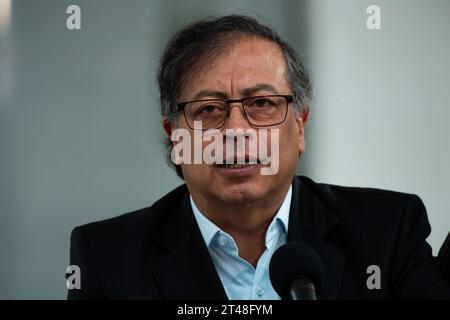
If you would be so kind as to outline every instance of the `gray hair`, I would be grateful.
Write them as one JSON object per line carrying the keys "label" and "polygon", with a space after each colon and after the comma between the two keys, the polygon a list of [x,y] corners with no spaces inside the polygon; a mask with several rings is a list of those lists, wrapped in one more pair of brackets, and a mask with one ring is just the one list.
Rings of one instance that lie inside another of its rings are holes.
{"label": "gray hair", "polygon": [[[312,87],[308,72],[303,63],[293,48],[281,39],[273,29],[260,23],[253,18],[241,15],[229,15],[216,18],[209,18],[199,21],[190,24],[172,36],[162,56],[157,77],[160,93],[161,115],[167,117],[176,123],[178,113],[177,106],[180,93],[188,75],[192,75],[204,70],[213,59],[221,54],[233,41],[247,37],[255,37],[274,42],[280,47],[286,63],[288,81],[294,96],[294,105],[297,113],[309,109],[312,97]],[[172,143],[170,138],[166,138],[166,155],[168,164],[174,167],[179,177],[184,179],[181,167],[172,163],[171,158]]]}

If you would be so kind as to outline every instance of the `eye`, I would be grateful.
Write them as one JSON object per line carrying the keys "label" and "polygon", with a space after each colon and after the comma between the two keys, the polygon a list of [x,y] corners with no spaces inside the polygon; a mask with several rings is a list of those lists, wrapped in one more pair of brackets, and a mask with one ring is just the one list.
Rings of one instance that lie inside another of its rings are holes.
{"label": "eye", "polygon": [[207,106],[203,106],[200,110],[200,113],[213,113],[220,110],[217,106],[211,105],[205,105]]}
{"label": "eye", "polygon": [[269,107],[273,106],[274,105],[273,101],[267,98],[259,98],[255,100],[251,103],[252,106],[260,108]]}
{"label": "eye", "polygon": [[223,115],[222,114],[227,111],[224,111],[224,107],[219,104],[220,103],[216,103],[212,102],[214,103],[209,103],[199,106],[195,112],[196,116],[209,116],[207,117]]}

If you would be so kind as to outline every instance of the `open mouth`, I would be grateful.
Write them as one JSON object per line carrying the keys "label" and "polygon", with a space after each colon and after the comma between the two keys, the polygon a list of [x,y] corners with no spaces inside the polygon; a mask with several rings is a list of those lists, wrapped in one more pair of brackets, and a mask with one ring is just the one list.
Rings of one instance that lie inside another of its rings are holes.
{"label": "open mouth", "polygon": [[[240,163],[226,164],[215,164],[216,167],[221,168],[227,168],[232,169],[243,168],[260,164],[260,162],[258,159],[256,163],[254,162],[250,163],[248,159],[245,159],[245,163]],[[237,162],[236,160],[235,162]]]}

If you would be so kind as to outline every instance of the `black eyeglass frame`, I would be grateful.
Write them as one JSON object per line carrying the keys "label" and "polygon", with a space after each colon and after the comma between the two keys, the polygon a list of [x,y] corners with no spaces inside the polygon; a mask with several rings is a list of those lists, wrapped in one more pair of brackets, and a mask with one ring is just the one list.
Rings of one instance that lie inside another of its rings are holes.
{"label": "black eyeglass frame", "polygon": [[[266,95],[262,96],[253,96],[240,99],[203,99],[181,102],[177,104],[177,110],[182,111],[187,124],[190,129],[196,130],[190,126],[185,110],[186,105],[190,103],[197,102],[202,102],[219,101],[227,103],[227,114],[222,124],[215,128],[202,128],[203,131],[210,129],[219,129],[223,127],[227,121],[229,117],[231,108],[230,107],[230,103],[241,103],[244,113],[245,118],[250,125],[254,127],[264,128],[265,127],[270,127],[278,125],[284,122],[286,119],[290,103],[294,102],[294,96],[290,95]],[[285,114],[283,120],[277,123],[268,125],[256,125],[251,122],[248,118],[244,103],[247,100],[262,98],[269,98],[272,97],[283,97],[286,101],[286,109]]]}

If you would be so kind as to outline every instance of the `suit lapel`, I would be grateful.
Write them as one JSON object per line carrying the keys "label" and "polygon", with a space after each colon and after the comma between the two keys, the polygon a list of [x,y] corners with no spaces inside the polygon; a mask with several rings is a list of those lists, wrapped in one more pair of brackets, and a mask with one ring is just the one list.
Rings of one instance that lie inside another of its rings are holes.
{"label": "suit lapel", "polygon": [[171,213],[166,222],[161,228],[154,238],[166,251],[159,264],[153,270],[154,279],[166,299],[228,299],[203,239],[200,231],[193,215],[191,206],[189,201],[188,192],[186,192],[178,209]]}
{"label": "suit lapel", "polygon": [[325,193],[320,195],[314,191],[314,183],[310,180],[306,178],[294,177],[293,190],[290,212],[288,235],[288,242],[302,242],[313,248],[321,258],[324,267],[325,273],[322,289],[319,299],[337,299],[339,298],[345,258],[345,253],[340,249],[327,241],[327,237],[337,222],[336,216],[331,212],[330,207],[332,207],[332,198],[327,196]]}

